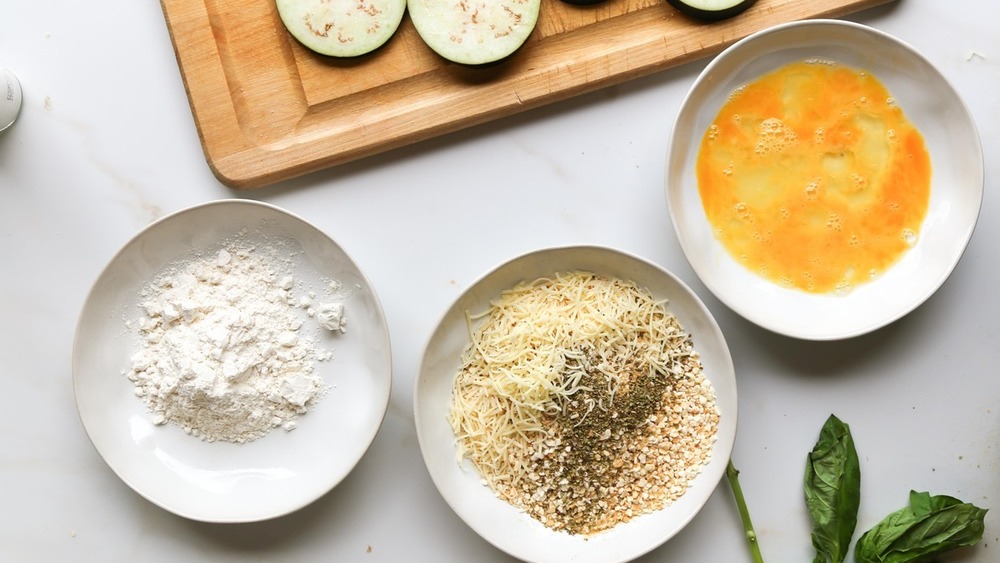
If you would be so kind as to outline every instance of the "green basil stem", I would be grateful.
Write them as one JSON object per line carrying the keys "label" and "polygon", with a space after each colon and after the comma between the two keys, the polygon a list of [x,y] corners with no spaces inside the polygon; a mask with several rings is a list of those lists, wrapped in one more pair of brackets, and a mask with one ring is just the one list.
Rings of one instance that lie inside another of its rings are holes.
{"label": "green basil stem", "polygon": [[732,490],[745,531],[745,535],[752,558],[755,563],[764,563],[760,550],[757,536],[755,532],[738,478],[739,472],[735,467],[731,459],[730,459],[727,466],[726,473],[727,479]]}

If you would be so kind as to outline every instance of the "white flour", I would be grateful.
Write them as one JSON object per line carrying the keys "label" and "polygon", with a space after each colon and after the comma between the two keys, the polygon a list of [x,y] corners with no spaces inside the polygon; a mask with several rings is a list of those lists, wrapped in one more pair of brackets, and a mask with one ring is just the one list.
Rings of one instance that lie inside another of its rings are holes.
{"label": "white flour", "polygon": [[[331,359],[332,352],[321,349],[302,327],[313,314],[313,293],[298,295],[288,259],[278,259],[275,249],[231,244],[211,258],[195,259],[162,274],[142,291],[144,316],[138,320],[139,348],[132,358],[128,378],[135,383],[135,393],[145,401],[156,424],[176,423],[186,431],[207,441],[247,442],[262,437],[275,427],[294,430],[298,416],[305,414],[330,387],[314,371],[315,362]],[[342,304],[321,304],[323,325],[343,332]],[[335,322],[325,316],[329,308],[340,312]]]}

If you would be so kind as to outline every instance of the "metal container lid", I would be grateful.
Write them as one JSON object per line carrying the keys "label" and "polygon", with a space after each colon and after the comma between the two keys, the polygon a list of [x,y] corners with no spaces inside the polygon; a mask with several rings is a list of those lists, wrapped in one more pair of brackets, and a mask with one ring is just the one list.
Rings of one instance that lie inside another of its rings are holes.
{"label": "metal container lid", "polygon": [[19,113],[22,101],[22,93],[20,84],[15,75],[9,70],[0,66],[0,133],[13,124]]}

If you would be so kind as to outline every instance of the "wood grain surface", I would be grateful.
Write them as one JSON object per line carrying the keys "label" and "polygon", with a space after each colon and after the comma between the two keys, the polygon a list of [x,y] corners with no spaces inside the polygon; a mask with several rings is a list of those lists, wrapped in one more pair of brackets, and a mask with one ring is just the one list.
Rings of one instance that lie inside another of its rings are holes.
{"label": "wood grain surface", "polygon": [[214,174],[227,186],[239,189],[259,187],[475,125],[714,54],[751,33],[776,24],[808,18],[837,17],[892,0],[758,0],[747,12],[723,22],[703,23],[683,16],[662,0],[609,0],[593,6],[574,6],[558,0],[544,0],[536,29],[519,51],[501,63],[483,67],[460,66],[440,58],[423,43],[407,17],[387,44],[372,54],[355,59],[337,59],[318,55],[301,46],[284,28],[272,0],[160,0],[205,156]]}

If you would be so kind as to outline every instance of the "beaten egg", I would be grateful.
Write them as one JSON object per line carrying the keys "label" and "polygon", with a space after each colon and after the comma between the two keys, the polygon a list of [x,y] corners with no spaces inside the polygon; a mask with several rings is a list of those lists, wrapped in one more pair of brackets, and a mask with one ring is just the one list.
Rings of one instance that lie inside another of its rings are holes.
{"label": "beaten egg", "polygon": [[909,121],[884,85],[871,73],[829,61],[800,61],[783,66],[733,91],[701,140],[696,167],[700,198],[715,235],[733,258],[750,270],[779,285],[815,293],[846,292],[881,275],[915,245],[929,204],[931,165],[922,135]]}

